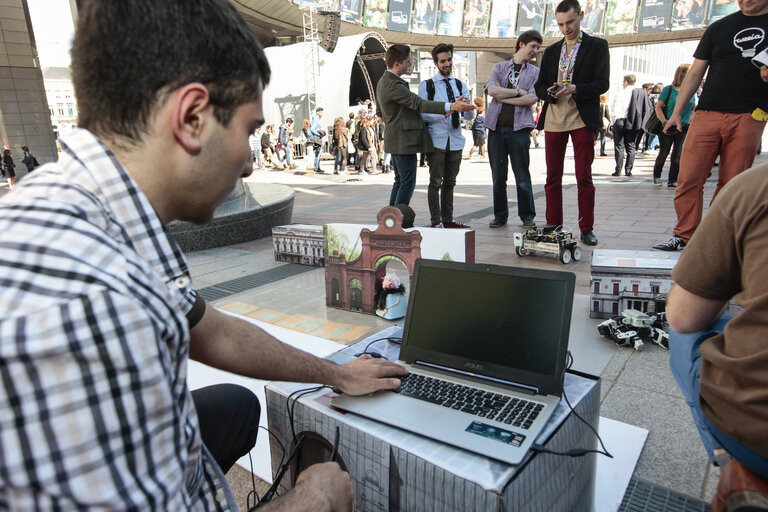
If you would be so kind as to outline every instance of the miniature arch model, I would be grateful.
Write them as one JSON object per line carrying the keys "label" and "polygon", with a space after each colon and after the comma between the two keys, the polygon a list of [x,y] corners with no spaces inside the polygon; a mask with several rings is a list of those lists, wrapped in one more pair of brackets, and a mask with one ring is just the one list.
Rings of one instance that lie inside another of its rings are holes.
{"label": "miniature arch model", "polygon": [[[326,306],[375,314],[374,299],[377,285],[386,274],[386,259],[392,257],[403,262],[408,272],[409,278],[412,278],[415,261],[421,257],[421,246],[422,236],[418,230],[405,231],[402,227],[403,215],[398,208],[389,206],[380,210],[377,216],[378,227],[374,230],[364,227],[359,232],[361,243],[360,253],[349,262],[345,255],[338,252],[326,253]],[[332,235],[333,225],[326,225],[325,229],[326,243]]]}

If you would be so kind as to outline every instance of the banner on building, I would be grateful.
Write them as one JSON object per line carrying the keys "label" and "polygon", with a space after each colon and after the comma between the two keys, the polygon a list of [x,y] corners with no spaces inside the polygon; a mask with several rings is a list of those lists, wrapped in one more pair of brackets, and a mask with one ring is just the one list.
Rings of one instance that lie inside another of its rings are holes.
{"label": "banner on building", "polygon": [[412,3],[411,0],[390,0],[389,6],[388,29],[397,31],[408,32],[410,25],[410,20]]}
{"label": "banner on building", "polygon": [[414,8],[411,21],[411,31],[415,33],[426,34],[434,34],[438,13],[437,4],[437,0],[414,0]]}
{"label": "banner on building", "polygon": [[637,11],[637,4],[636,0],[608,0],[606,8],[605,35],[628,35],[634,33],[634,24]]}
{"label": "banner on building", "polygon": [[672,0],[642,0],[638,26],[638,33],[649,33],[666,31],[669,27],[670,14],[672,6]]}
{"label": "banner on building", "polygon": [[463,0],[442,0],[441,4],[440,15],[437,30],[438,35],[457,36],[461,35],[461,28],[463,16]]}
{"label": "banner on building", "polygon": [[514,31],[518,7],[517,0],[494,0],[491,12],[491,22],[489,32],[490,37],[506,38],[516,36]]}

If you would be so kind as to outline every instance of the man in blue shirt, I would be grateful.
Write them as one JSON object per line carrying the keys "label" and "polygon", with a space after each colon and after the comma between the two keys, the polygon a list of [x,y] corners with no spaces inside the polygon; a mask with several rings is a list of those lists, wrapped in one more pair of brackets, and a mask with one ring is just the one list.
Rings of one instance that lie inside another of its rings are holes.
{"label": "man in blue shirt", "polygon": [[321,174],[324,172],[320,169],[320,156],[322,152],[322,140],[326,133],[323,129],[321,120],[323,115],[323,108],[319,106],[316,110],[316,114],[312,117],[310,129],[311,140],[314,151],[314,172]]}
{"label": "man in blue shirt", "polygon": [[[466,228],[470,227],[453,220],[453,193],[465,143],[465,139],[461,131],[459,112],[451,111],[445,114],[437,114],[421,113],[427,126],[435,149],[427,155],[430,177],[427,196],[432,228]],[[441,101],[446,102],[465,101],[469,96],[467,86],[452,76],[453,44],[440,43],[432,49],[432,58],[439,72],[433,77],[420,83],[419,96],[430,101]],[[462,114],[469,121],[472,117],[472,111],[466,111]]]}

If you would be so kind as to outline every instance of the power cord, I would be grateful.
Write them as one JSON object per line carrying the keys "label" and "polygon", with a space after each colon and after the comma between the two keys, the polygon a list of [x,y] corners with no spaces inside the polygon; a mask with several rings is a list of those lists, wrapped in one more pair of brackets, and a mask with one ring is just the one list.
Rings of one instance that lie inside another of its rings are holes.
{"label": "power cord", "polygon": [[[602,450],[577,448],[569,450],[565,452],[559,452],[551,450],[538,443],[532,443],[531,450],[537,453],[546,453],[560,456],[579,457],[592,453],[603,455],[613,459],[613,455],[608,452],[597,430],[588,422],[577,413],[571,404],[563,388],[563,397],[571,412],[593,432],[599,441]],[[567,364],[566,369],[570,370],[573,363],[573,358],[572,353],[568,350],[567,357]]]}
{"label": "power cord", "polygon": [[357,354],[358,357],[366,354],[371,355],[378,358],[387,359],[377,352],[369,352],[369,348],[375,343],[381,341],[389,341],[396,344],[400,344],[402,339],[401,337],[383,337],[385,338],[380,338],[373,340],[367,344],[363,351],[359,354]]}
{"label": "power cord", "polygon": [[[256,490],[256,484],[251,453],[250,450],[248,454],[251,472],[252,490],[247,494],[246,501],[246,509],[249,511],[254,510],[258,505],[261,500]],[[276,434],[266,427],[260,425],[259,428],[264,430],[273,437],[281,448],[282,452],[280,463],[280,466],[282,466],[286,456],[286,450],[284,445]],[[253,505],[251,505],[251,500],[253,497]]]}

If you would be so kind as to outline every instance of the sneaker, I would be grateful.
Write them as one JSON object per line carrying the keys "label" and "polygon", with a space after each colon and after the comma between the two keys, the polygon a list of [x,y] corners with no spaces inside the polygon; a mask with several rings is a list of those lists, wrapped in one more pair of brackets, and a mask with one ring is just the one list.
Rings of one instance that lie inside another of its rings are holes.
{"label": "sneaker", "polygon": [[621,175],[621,172],[620,171],[616,171],[612,173],[611,176],[617,177]]}
{"label": "sneaker", "polygon": [[444,229],[445,228],[464,229],[471,229],[470,226],[458,222],[452,221],[443,224]]}
{"label": "sneaker", "polygon": [[660,178],[655,178],[654,176],[653,180],[653,184],[657,186],[660,186],[662,183]]}
{"label": "sneaker", "polygon": [[522,227],[531,227],[535,226],[535,223],[533,219],[523,219],[522,222]]}
{"label": "sneaker", "polygon": [[673,183],[668,183],[667,186],[669,188],[676,189],[677,185],[676,182],[671,182]]}
{"label": "sneaker", "polygon": [[446,227],[441,221],[440,223],[434,224],[433,224],[429,227],[434,228],[442,228]]}
{"label": "sneaker", "polygon": [[686,246],[686,242],[680,237],[676,235],[672,235],[674,236],[668,241],[662,244],[659,244],[652,247],[653,250],[664,251],[675,251],[682,250]]}

